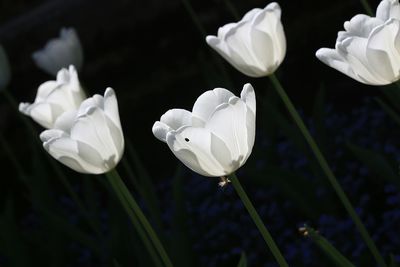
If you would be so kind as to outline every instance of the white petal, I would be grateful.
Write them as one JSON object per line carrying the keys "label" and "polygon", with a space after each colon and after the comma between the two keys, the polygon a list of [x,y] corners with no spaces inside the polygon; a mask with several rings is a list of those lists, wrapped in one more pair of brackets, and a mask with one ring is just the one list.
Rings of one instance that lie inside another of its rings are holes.
{"label": "white petal", "polygon": [[207,91],[200,96],[198,98],[194,104],[192,114],[197,117],[203,120],[203,121],[207,121],[218,106],[223,103],[228,103],[229,99],[235,95],[227,90],[223,88],[216,88],[213,90]]}
{"label": "white petal", "polygon": [[248,143],[248,137],[246,124],[247,116],[247,106],[239,97],[232,97],[228,103],[224,103],[217,107],[217,108],[206,123],[205,128],[209,130],[218,137],[225,142],[232,155],[232,160],[240,163],[247,154],[249,150]]}
{"label": "white petal", "polygon": [[63,109],[60,106],[54,105],[47,103],[41,102],[43,103],[36,103],[32,104],[26,103],[21,103],[19,107],[19,110],[23,113],[31,117],[32,119],[45,128],[53,128],[55,120],[59,116],[63,113]]}
{"label": "white petal", "polygon": [[152,131],[155,137],[161,141],[166,142],[166,137],[168,132],[172,130],[171,128],[164,123],[160,122],[161,121],[156,121],[153,126],[152,129]]}
{"label": "white petal", "polygon": [[378,6],[376,13],[376,17],[384,21],[386,21],[392,18],[400,19],[400,6],[398,0],[382,0]]}
{"label": "white petal", "polygon": [[173,130],[176,130],[183,126],[191,126],[192,124],[192,113],[186,110],[182,109],[171,109],[161,116],[160,121],[162,123],[163,123]]}
{"label": "white petal", "polygon": [[384,78],[386,82],[381,84],[388,84],[398,80],[400,73],[400,38],[399,34],[400,26],[400,20],[392,19],[386,23],[386,24],[376,28],[372,33],[368,41],[367,50],[367,56],[370,63],[370,68],[372,68]]}
{"label": "white petal", "polygon": [[77,120],[71,130],[71,138],[80,142],[85,143],[96,149],[103,159],[104,161],[108,161],[113,160],[119,161],[122,151],[118,151],[115,145],[107,123],[106,117],[101,109],[97,107],[92,107],[87,110],[85,115],[82,115],[77,118]]}
{"label": "white petal", "polygon": [[354,79],[359,81],[362,82],[359,77],[355,74],[351,67],[344,57],[339,54],[335,49],[324,48],[320,48],[316,53],[316,57],[324,63],[329,66],[349,76]]}
{"label": "white petal", "polygon": [[65,132],[70,133],[70,130],[74,124],[77,116],[77,110],[70,110],[72,111],[67,111],[60,115],[55,121],[53,128],[58,129],[59,129]]}
{"label": "white petal", "polygon": [[[253,45],[256,52],[255,53],[262,62],[261,64],[268,74],[273,73],[283,60],[286,53],[286,40],[282,24],[280,19],[281,13],[281,9],[277,3],[271,3],[268,7],[257,15],[252,22],[254,30],[253,37]],[[264,53],[268,53],[267,55],[261,56]],[[268,35],[267,39],[264,35]]]}
{"label": "white petal", "polygon": [[[62,163],[72,169],[78,172],[85,173],[99,174],[105,172],[104,163],[97,152],[92,148],[87,145],[83,144],[64,136],[63,137],[59,136],[60,137],[55,137],[48,140],[43,145],[46,150],[50,155]],[[44,139],[44,136],[52,135],[54,134],[49,133],[54,130],[49,130],[42,133],[41,138]],[[55,133],[54,136],[58,136]]]}
{"label": "white petal", "polygon": [[182,127],[177,131],[172,131],[167,134],[167,143],[174,155],[179,159],[190,169],[202,175],[212,177],[224,176],[232,172],[232,167],[228,165],[232,162],[229,151],[223,141],[209,131],[203,128],[196,128],[188,126],[186,127]]}
{"label": "white petal", "polygon": [[351,37],[353,38],[348,38],[343,41],[343,50],[339,47],[338,51],[339,53],[343,51],[347,61],[353,70],[354,72],[363,83],[377,85],[375,84],[380,84],[385,81],[384,78],[379,75],[379,73],[375,72],[373,68],[370,68],[370,63],[367,57],[367,39],[358,37]]}
{"label": "white petal", "polygon": [[363,14],[359,14],[359,15],[354,16],[351,20],[344,23],[344,27],[350,36],[355,36],[359,37],[368,38],[369,35],[374,28],[384,23],[385,22],[377,18],[368,16]]}
{"label": "white petal", "polygon": [[255,116],[256,112],[256,100],[255,93],[254,89],[250,83],[248,83],[244,85],[241,93],[241,99],[245,102],[247,106],[254,114]]}
{"label": "white petal", "polygon": [[104,112],[115,125],[116,127],[121,128],[120,117],[119,118],[118,102],[115,93],[113,89],[109,87],[110,88],[107,88],[104,94]]}

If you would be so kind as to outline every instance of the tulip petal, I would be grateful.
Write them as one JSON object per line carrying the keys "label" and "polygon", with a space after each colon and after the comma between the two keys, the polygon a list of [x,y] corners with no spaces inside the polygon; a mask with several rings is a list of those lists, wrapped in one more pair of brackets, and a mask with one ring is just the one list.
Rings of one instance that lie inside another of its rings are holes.
{"label": "tulip petal", "polygon": [[344,57],[338,53],[335,49],[324,48],[320,48],[316,53],[316,57],[324,63],[329,66],[345,74],[358,81],[363,82],[360,78],[356,75],[351,67]]}
{"label": "tulip petal", "polygon": [[51,130],[47,130],[41,134],[41,139],[45,142],[43,146],[50,155],[65,165],[74,170],[78,172],[85,173],[91,173],[96,174],[103,173],[105,169],[98,167],[105,164],[96,150],[83,143],[78,142],[69,138],[70,137],[61,136],[60,137],[58,133],[54,133],[55,137],[51,138],[47,141],[44,140],[49,136],[52,135]]}
{"label": "tulip petal", "polygon": [[166,142],[167,133],[173,130],[170,127],[163,123],[159,121],[157,121],[153,124],[152,131],[155,137],[161,141]]}
{"label": "tulip petal", "polygon": [[210,117],[214,111],[220,104],[224,103],[228,103],[229,99],[235,95],[233,93],[223,88],[214,88],[216,89],[207,91],[198,97],[193,107],[192,114],[206,122]]}
{"label": "tulip petal", "polygon": [[256,112],[256,103],[255,92],[253,86],[249,83],[248,83],[244,85],[241,94],[241,99],[245,102],[247,106],[254,114],[255,116]]}
{"label": "tulip petal", "polygon": [[398,1],[388,0],[384,0],[382,1],[381,1],[377,8],[376,15],[376,17],[382,20],[382,21],[386,21],[392,18],[400,19],[400,6]]}
{"label": "tulip petal", "polygon": [[[167,143],[174,155],[179,159],[190,169],[204,176],[215,177],[226,175],[232,169],[225,164],[229,164],[231,159],[229,151],[223,141],[206,129],[187,126],[186,127],[182,127],[177,131],[172,131],[167,134]],[[218,152],[214,155],[212,152]],[[214,149],[211,148],[214,144]]]}
{"label": "tulip petal", "polygon": [[341,46],[338,46],[338,52],[343,54],[349,64],[357,76],[359,81],[368,84],[372,84],[376,85],[385,83],[385,79],[377,73],[373,71],[370,67],[370,63],[367,57],[367,39],[358,37],[352,37],[344,40]]}
{"label": "tulip petal", "polygon": [[365,38],[368,38],[369,35],[374,28],[385,22],[377,18],[362,14],[358,15],[354,16],[351,20],[344,23],[344,27],[348,35],[353,36]]}
{"label": "tulip petal", "polygon": [[111,87],[107,88],[104,94],[104,111],[110,120],[114,123],[116,127],[121,128],[122,128],[120,121],[117,98],[116,97],[115,92]]}
{"label": "tulip petal", "polygon": [[60,106],[47,103],[42,102],[44,103],[36,103],[32,104],[26,103],[20,103],[19,107],[19,111],[31,117],[32,117],[32,119],[45,128],[52,128],[54,124],[56,118],[62,114],[63,110]]}
{"label": "tulip petal", "polygon": [[169,127],[174,130],[176,130],[183,126],[191,126],[192,124],[192,113],[186,110],[182,109],[171,109],[161,116],[160,121],[162,123],[163,123]]}
{"label": "tulip petal", "polygon": [[400,73],[400,21],[395,19],[391,19],[391,20],[377,28],[372,32],[370,37],[368,41],[368,46],[367,55],[370,62],[370,67],[374,69],[378,73],[385,79],[387,84],[392,82],[398,80]]}
{"label": "tulip petal", "polygon": [[120,151],[118,151],[113,141],[113,138],[108,127],[106,117],[100,108],[96,107],[90,107],[86,112],[86,114],[79,116],[77,120],[71,130],[71,138],[80,142],[85,143],[95,148],[102,157],[104,161],[110,161],[110,155],[117,155],[117,158],[120,158]]}
{"label": "tulip petal", "polygon": [[248,131],[246,126],[245,128],[247,117],[246,118],[247,108],[246,104],[238,97],[235,96],[230,99],[228,103],[224,103],[217,107],[217,108],[206,123],[205,128],[209,130],[218,137],[224,141],[231,152],[232,160],[240,162],[249,151],[248,143],[243,140],[248,140]]}

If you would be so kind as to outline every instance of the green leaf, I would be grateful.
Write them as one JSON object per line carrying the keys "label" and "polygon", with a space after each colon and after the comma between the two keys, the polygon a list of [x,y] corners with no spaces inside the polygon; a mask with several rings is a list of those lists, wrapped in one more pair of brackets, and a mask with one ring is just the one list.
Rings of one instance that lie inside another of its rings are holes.
{"label": "green leaf", "polygon": [[400,177],[396,173],[391,165],[387,161],[383,156],[371,150],[360,147],[354,144],[348,142],[347,145],[351,152],[355,155],[357,159],[363,163],[372,171],[382,179],[392,183],[396,185],[400,188]]}
{"label": "green leaf", "polygon": [[190,239],[190,235],[188,225],[188,220],[189,216],[186,209],[185,201],[184,188],[183,184],[185,180],[185,176],[183,174],[183,168],[181,164],[179,164],[175,173],[173,180],[172,187],[173,185],[172,191],[174,202],[173,225],[172,232],[173,230],[173,246],[171,246],[173,250],[173,254],[175,257],[174,261],[175,265],[183,267],[188,266],[196,266],[195,254],[192,249],[192,244],[194,243]]}
{"label": "green leaf", "polygon": [[246,256],[244,252],[241,253],[241,257],[240,259],[237,267],[247,267],[247,260]]}
{"label": "green leaf", "polygon": [[313,229],[305,225],[304,229],[301,229],[304,236],[306,236],[310,237],[315,244],[328,256],[340,267],[355,267],[348,259],[337,250],[334,246],[330,244],[330,242]]}

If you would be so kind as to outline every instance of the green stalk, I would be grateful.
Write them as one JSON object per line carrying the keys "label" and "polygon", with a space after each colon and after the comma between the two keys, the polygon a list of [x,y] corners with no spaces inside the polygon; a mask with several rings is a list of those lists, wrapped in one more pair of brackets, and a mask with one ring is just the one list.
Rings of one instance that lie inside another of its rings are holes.
{"label": "green stalk", "polygon": [[360,0],[361,3],[364,8],[369,16],[374,16],[374,13],[372,9],[367,0]]}
{"label": "green stalk", "polygon": [[[53,159],[46,155],[46,158],[49,162],[57,177],[65,188],[70,196],[76,204],[81,213],[85,218],[88,224],[98,236],[99,238],[103,237],[98,227],[90,217],[88,212],[81,201],[78,196],[73,189],[67,178]],[[36,129],[33,126],[31,121],[24,115],[20,113],[18,109],[18,105],[13,96],[7,90],[3,90],[2,92],[7,100],[14,110],[16,110],[20,118],[26,127],[32,135],[35,141],[41,146],[42,145],[38,138]],[[36,150],[34,145],[32,145],[33,149]]]}
{"label": "green stalk", "polygon": [[352,206],[344,191],[340,185],[315,141],[309,132],[303,121],[297,111],[277,78],[273,73],[269,77],[274,87],[284,103],[290,114],[300,130],[310,147],[317,160],[332,186],[343,205],[353,221],[369,249],[373,255],[377,263],[382,267],[387,267],[387,266],[370,235],[362,222]]}
{"label": "green stalk", "polygon": [[[109,180],[120,199],[126,210],[128,214],[132,213],[139,221],[149,237],[163,262],[166,267],[174,267],[166,251],[156,233],[150,223],[147,219],[137,203],[124,183],[115,168],[106,174]],[[131,221],[133,222],[133,217],[131,217]]]}
{"label": "green stalk", "polygon": [[260,217],[243,188],[234,172],[228,176],[228,177],[244,205],[252,219],[253,220],[264,239],[271,252],[280,266],[283,267],[287,267],[289,266],[276,244],[268,230],[262,221]]}
{"label": "green stalk", "polygon": [[145,232],[143,228],[139,222],[138,218],[133,210],[129,205],[128,201],[125,197],[123,192],[121,191],[119,186],[117,180],[120,179],[118,174],[114,169],[113,171],[106,173],[106,175],[111,185],[123,207],[127,213],[132,223],[144,244],[150,256],[154,263],[158,267],[162,267],[163,265],[160,260],[160,259],[155,250],[149,238]]}

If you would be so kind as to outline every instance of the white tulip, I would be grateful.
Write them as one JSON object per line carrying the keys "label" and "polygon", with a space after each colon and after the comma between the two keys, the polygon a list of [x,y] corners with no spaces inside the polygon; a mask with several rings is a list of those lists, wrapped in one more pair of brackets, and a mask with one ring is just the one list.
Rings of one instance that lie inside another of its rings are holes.
{"label": "white tulip", "polygon": [[118,111],[118,105],[114,90],[108,87],[105,92],[104,97],[100,95],[96,95],[83,101],[78,110],[66,112],[58,119],[53,129],[47,130],[41,133],[40,137],[43,142],[44,147],[50,155],[65,165],[76,171],[81,173],[98,174],[104,173],[112,169],[117,165],[121,158],[124,150],[124,139]]}
{"label": "white tulip", "polygon": [[67,69],[63,69],[58,72],[56,81],[48,81],[40,85],[38,89],[35,101],[32,104],[28,103],[20,103],[19,107],[19,111],[29,116],[39,124],[46,128],[53,128],[54,125],[58,117],[67,111],[75,110],[79,107],[81,103],[86,97],[80,85],[77,72],[71,64],[68,71]]}
{"label": "white tulip", "polygon": [[0,90],[2,90],[6,89],[10,81],[11,75],[10,67],[7,55],[3,47],[0,44]]}
{"label": "white tulip", "polygon": [[160,121],[154,123],[152,130],[155,137],[162,141],[167,143],[169,147],[176,157],[184,163],[190,169],[204,176],[213,177],[219,177],[229,175],[235,171],[245,163],[251,153],[254,144],[255,136],[255,126],[256,106],[255,93],[253,87],[249,84],[245,84],[241,93],[241,98],[236,97],[232,92],[222,88],[218,88],[206,92],[201,95],[194,104],[192,112],[182,109],[172,109],[168,111],[161,117]]}
{"label": "white tulip", "polygon": [[344,27],[345,31],[339,31],[337,39],[335,49],[322,48],[317,51],[316,55],[322,62],[360,82],[371,85],[384,85],[397,81],[400,77],[400,6],[398,0],[383,0],[379,5],[376,12],[376,18],[361,14],[354,16],[351,20],[344,23]]}
{"label": "white tulip", "polygon": [[218,30],[218,36],[206,36],[206,42],[232,65],[238,70],[248,76],[255,77],[259,77],[266,76],[273,73],[279,66],[285,57],[286,49],[286,40],[281,20],[281,11],[280,6],[274,2],[267,5],[264,9],[256,8],[249,11],[239,22],[226,24]]}
{"label": "white tulip", "polygon": [[70,65],[74,65],[78,71],[81,69],[83,62],[83,52],[81,44],[78,36],[74,28],[62,28],[60,32],[59,38],[51,39],[42,50],[37,51],[32,54],[32,56],[37,66],[52,75],[56,75],[59,70],[67,67]]}

